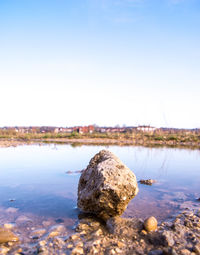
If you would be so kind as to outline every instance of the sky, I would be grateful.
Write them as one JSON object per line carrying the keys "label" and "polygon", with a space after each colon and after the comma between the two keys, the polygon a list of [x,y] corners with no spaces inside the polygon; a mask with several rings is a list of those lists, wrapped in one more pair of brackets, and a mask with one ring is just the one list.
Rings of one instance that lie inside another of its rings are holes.
{"label": "sky", "polygon": [[200,128],[200,5],[200,0],[0,0],[0,126],[67,126],[95,124],[101,126],[126,126],[149,125],[157,127]]}

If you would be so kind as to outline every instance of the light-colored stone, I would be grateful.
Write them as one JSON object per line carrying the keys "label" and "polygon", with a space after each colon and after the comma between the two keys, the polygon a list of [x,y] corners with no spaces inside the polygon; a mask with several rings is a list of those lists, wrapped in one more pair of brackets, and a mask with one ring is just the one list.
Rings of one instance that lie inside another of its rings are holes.
{"label": "light-colored stone", "polygon": [[60,232],[65,232],[66,230],[65,226],[63,225],[55,225],[51,227],[50,230],[51,231],[56,231],[62,233]]}
{"label": "light-colored stone", "polygon": [[182,249],[180,252],[181,255],[191,255],[191,252],[187,249]]}
{"label": "light-colored stone", "polygon": [[70,239],[74,241],[74,240],[79,239],[80,239],[80,236],[76,234],[73,235],[72,236],[71,234]]}
{"label": "light-colored stone", "polygon": [[39,242],[39,246],[43,247],[44,246],[48,243],[44,240],[43,240]]}
{"label": "light-colored stone", "polygon": [[5,227],[3,228],[10,229],[14,228],[15,224],[11,223],[7,223],[3,225]]}
{"label": "light-colored stone", "polygon": [[83,248],[79,247],[76,247],[72,250],[71,255],[78,255],[81,254],[79,255],[84,254]]}
{"label": "light-colored stone", "polygon": [[3,243],[14,242],[19,240],[20,239],[9,230],[1,227],[0,228],[0,244]]}
{"label": "light-colored stone", "polygon": [[144,236],[147,235],[147,231],[143,229],[140,233],[140,234]]}
{"label": "light-colored stone", "polygon": [[58,236],[58,235],[61,233],[57,231],[53,231],[48,234],[48,238],[50,238]]}
{"label": "light-colored stone", "polygon": [[3,255],[8,253],[9,249],[10,248],[4,247],[1,248],[0,246],[0,254]]}
{"label": "light-colored stone", "polygon": [[73,248],[73,244],[68,244],[67,247],[69,249]]}
{"label": "light-colored stone", "polygon": [[144,227],[147,232],[155,231],[157,228],[157,221],[155,217],[152,216],[148,218],[144,221]]}
{"label": "light-colored stone", "polygon": [[110,152],[106,150],[102,150],[92,158],[87,168],[83,172],[81,176],[79,181],[78,192],[78,207],[85,212],[94,213],[99,217],[105,220],[118,215],[122,214],[126,208],[129,202],[138,192],[138,187],[136,178],[133,172],[126,166],[115,155]]}
{"label": "light-colored stone", "polygon": [[39,238],[43,236],[46,232],[46,230],[44,229],[39,229],[35,230],[30,233],[30,237],[33,237],[31,238],[35,237]]}

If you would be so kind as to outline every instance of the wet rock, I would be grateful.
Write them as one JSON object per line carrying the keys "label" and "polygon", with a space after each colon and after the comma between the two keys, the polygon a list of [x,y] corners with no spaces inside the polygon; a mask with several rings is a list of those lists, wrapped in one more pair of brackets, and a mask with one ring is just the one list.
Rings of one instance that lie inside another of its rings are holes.
{"label": "wet rock", "polygon": [[139,182],[142,184],[149,185],[153,185],[151,184],[156,183],[156,180],[150,179],[146,179],[148,180],[141,179]]}
{"label": "wet rock", "polygon": [[144,221],[144,227],[147,232],[155,231],[157,228],[157,221],[155,217],[152,216],[148,218]]}
{"label": "wet rock", "polygon": [[16,223],[19,224],[28,223],[32,222],[32,220],[26,216],[22,215],[20,216],[16,219]]}
{"label": "wet rock", "polygon": [[19,240],[20,239],[9,230],[1,227],[0,228],[0,244],[2,243],[15,242]]}
{"label": "wet rock", "polygon": [[182,249],[180,252],[181,255],[191,255],[192,253],[187,249]]}
{"label": "wet rock", "polygon": [[72,235],[71,235],[69,239],[73,241],[81,238],[80,237],[80,236],[76,234]]}
{"label": "wet rock", "polygon": [[34,239],[38,238],[38,239],[43,236],[46,232],[46,230],[44,229],[38,229],[36,230],[35,230],[30,233],[30,237]]}
{"label": "wet rock", "polygon": [[76,230],[77,232],[86,231],[90,228],[88,224],[86,224],[83,222],[84,223],[80,222],[76,228]]}
{"label": "wet rock", "polygon": [[68,244],[67,247],[68,249],[72,249],[73,248],[73,244]]}
{"label": "wet rock", "polygon": [[174,244],[175,243],[173,237],[173,233],[169,231],[165,231],[162,233],[163,243],[165,246],[171,246],[171,248]]}
{"label": "wet rock", "polygon": [[81,247],[76,247],[71,251],[71,255],[78,255],[81,254],[79,255],[84,254],[83,248]]}
{"label": "wet rock", "polygon": [[49,221],[43,221],[42,224],[44,227],[47,227],[51,225],[51,222]]}
{"label": "wet rock", "polygon": [[163,255],[163,251],[159,249],[155,250],[153,250],[148,253],[148,255]]}
{"label": "wet rock", "polygon": [[58,249],[62,249],[62,248],[65,244],[65,243],[62,238],[58,237],[55,237],[53,240],[54,247]]}
{"label": "wet rock", "polygon": [[49,233],[48,234],[48,238],[56,237],[56,236],[60,235],[60,234],[65,232],[66,230],[64,226],[62,225],[54,225],[56,226],[52,226],[50,229]]}
{"label": "wet rock", "polygon": [[60,219],[56,219],[55,222],[58,223],[64,223],[64,220],[59,218]]}
{"label": "wet rock", "polygon": [[163,255],[177,255],[177,253],[174,248],[170,247],[167,247],[163,249]]}
{"label": "wet rock", "polygon": [[147,231],[143,229],[140,233],[141,235],[146,236],[147,235]]}
{"label": "wet rock", "polygon": [[38,245],[41,247],[43,247],[48,243],[44,240],[43,240],[41,241],[40,241]]}
{"label": "wet rock", "polygon": [[137,236],[138,231],[141,230],[143,225],[141,221],[135,218],[127,218],[115,217],[107,220],[106,225],[109,232],[109,233],[123,237],[131,238],[132,239],[136,234]]}
{"label": "wet rock", "polygon": [[92,158],[87,168],[83,172],[81,176],[79,181],[78,192],[78,207],[85,212],[93,213],[104,220],[106,220],[112,217],[122,214],[126,208],[129,202],[138,192],[138,188],[136,178],[132,171],[125,166],[115,155],[108,151],[102,150]]}
{"label": "wet rock", "polygon": [[18,208],[10,207],[6,209],[6,212],[9,213],[16,213],[18,210]]}
{"label": "wet rock", "polygon": [[0,254],[3,255],[8,253],[9,249],[10,248],[5,247],[1,247],[3,248],[0,248]]}
{"label": "wet rock", "polygon": [[76,174],[81,173],[86,169],[81,169],[83,170],[69,171],[71,170],[67,171],[66,170],[66,174]]}
{"label": "wet rock", "polygon": [[17,199],[12,198],[8,200],[11,202],[17,201],[15,200]]}
{"label": "wet rock", "polygon": [[196,244],[193,249],[196,254],[199,255],[200,255],[200,243],[198,244]]}
{"label": "wet rock", "polygon": [[50,230],[51,231],[56,231],[60,233],[66,231],[66,227],[65,229],[64,225],[55,225],[51,227]]}

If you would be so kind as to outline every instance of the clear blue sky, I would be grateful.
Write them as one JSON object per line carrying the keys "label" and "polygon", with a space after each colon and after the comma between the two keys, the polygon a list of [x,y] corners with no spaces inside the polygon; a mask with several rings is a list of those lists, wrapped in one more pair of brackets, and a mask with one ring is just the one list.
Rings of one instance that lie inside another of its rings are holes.
{"label": "clear blue sky", "polygon": [[0,106],[0,126],[13,125],[44,125],[65,126],[94,124],[101,125],[134,125],[148,124],[158,127],[163,126],[193,128],[200,127],[200,4],[200,0],[0,0],[0,89],[1,93]]}

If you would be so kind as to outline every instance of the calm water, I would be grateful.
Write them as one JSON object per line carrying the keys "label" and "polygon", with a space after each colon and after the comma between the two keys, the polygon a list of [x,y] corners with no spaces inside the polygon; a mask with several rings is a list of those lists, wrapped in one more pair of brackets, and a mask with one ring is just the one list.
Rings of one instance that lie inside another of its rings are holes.
{"label": "calm water", "polygon": [[89,146],[73,147],[70,145],[28,145],[23,146],[4,148],[0,148],[0,210],[10,215],[14,207],[18,213],[15,217],[22,215],[30,215],[44,219],[52,219],[59,221],[70,221],[77,220],[79,212],[76,207],[78,181],[81,174],[66,174],[67,171],[76,171],[86,168],[89,161],[94,155],[102,149],[108,149],[114,153],[135,173],[137,180],[150,178],[158,181],[153,186],[139,185],[140,192],[130,203],[123,216],[135,216],[143,218],[152,215],[157,217],[161,220],[171,217],[179,211],[189,206],[195,207],[199,207],[200,203],[196,199],[200,194],[200,150],[194,150],[176,149],[160,148],[128,147],[111,146],[107,147],[103,146]]}

